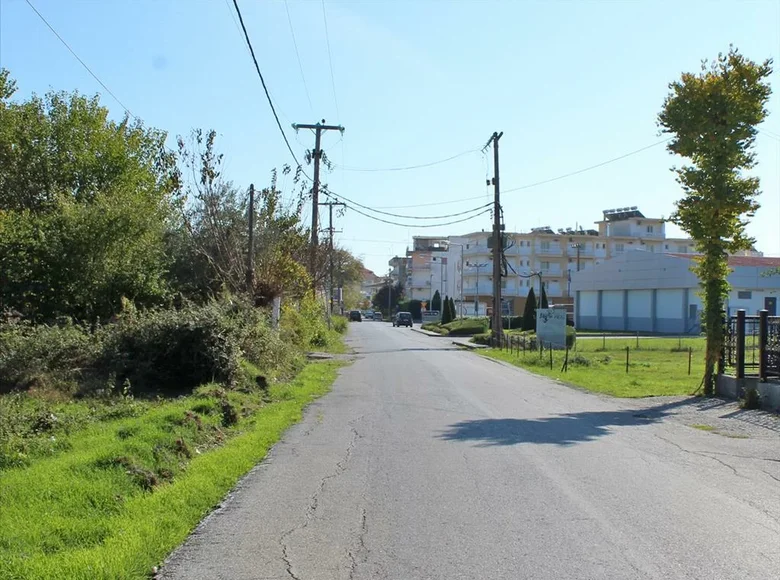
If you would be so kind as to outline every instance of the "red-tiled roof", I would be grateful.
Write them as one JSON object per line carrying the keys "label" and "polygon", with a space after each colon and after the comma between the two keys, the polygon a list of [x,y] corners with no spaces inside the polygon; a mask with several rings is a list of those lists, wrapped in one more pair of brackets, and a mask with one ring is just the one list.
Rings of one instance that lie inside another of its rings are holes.
{"label": "red-tiled roof", "polygon": [[[760,267],[775,268],[780,267],[780,257],[737,256],[730,256],[728,260],[729,266]],[[700,255],[696,254],[671,253],[667,255],[670,255],[681,258],[690,259],[695,259]]]}

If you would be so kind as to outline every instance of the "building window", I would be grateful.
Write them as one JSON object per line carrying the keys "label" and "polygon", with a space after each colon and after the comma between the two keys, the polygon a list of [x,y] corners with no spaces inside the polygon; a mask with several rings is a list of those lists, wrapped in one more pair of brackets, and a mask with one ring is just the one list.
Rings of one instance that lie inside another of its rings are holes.
{"label": "building window", "polygon": [[655,246],[653,245],[649,245],[647,246],[649,251],[654,253],[655,251]]}
{"label": "building window", "polygon": [[664,247],[666,249],[664,250],[669,250],[669,247],[667,243]]}
{"label": "building window", "polygon": [[738,291],[738,299],[744,300],[748,300],[752,299],[752,291]]}
{"label": "building window", "polygon": [[616,243],[615,246],[615,251],[618,252],[623,252],[624,250],[624,244],[622,243]]}
{"label": "building window", "polygon": [[678,246],[678,253],[687,253],[688,247],[686,246]]}
{"label": "building window", "polygon": [[653,233],[654,231],[654,226],[650,225],[648,225],[646,229],[647,233]]}
{"label": "building window", "polygon": [[545,251],[550,249],[550,242],[548,241],[542,241],[541,244],[541,250]]}

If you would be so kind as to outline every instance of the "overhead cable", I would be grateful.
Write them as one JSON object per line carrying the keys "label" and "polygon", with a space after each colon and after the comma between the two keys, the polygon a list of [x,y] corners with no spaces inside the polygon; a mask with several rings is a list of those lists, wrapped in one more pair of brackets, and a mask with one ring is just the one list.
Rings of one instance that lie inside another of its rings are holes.
{"label": "overhead cable", "polygon": [[259,77],[268,102],[279,130],[292,157],[298,167],[301,167],[301,163],[298,160],[290,144],[287,136],[281,124],[275,108],[259,66],[253,47],[243,20],[242,14],[237,0],[232,0],[238,16],[240,25],[242,30],[254,64],[257,73]]}
{"label": "overhead cable", "polygon": [[25,1],[36,14],[58,39],[77,60],[84,68],[100,85],[125,111],[132,118],[138,119],[129,109],[106,85],[90,68],[78,55],[36,8],[31,2],[30,0]]}
{"label": "overhead cable", "polygon": [[471,149],[443,159],[418,165],[381,168],[365,168],[341,166],[334,164],[334,166],[345,171],[366,172],[391,172],[412,170],[429,167],[448,162],[466,155],[480,151],[477,149]]}

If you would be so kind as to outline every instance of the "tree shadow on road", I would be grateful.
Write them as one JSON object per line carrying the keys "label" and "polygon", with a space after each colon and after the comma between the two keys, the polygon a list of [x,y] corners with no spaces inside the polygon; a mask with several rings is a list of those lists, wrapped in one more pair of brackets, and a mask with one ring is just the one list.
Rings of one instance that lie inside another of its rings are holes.
{"label": "tree shadow on road", "polygon": [[441,439],[452,441],[471,441],[479,443],[479,446],[507,446],[525,443],[567,446],[594,440],[610,434],[614,427],[643,426],[661,421],[673,408],[687,404],[685,400],[638,411],[634,410],[618,411],[589,411],[563,414],[547,417],[528,419],[511,418],[466,420],[450,425],[448,429],[439,435]]}

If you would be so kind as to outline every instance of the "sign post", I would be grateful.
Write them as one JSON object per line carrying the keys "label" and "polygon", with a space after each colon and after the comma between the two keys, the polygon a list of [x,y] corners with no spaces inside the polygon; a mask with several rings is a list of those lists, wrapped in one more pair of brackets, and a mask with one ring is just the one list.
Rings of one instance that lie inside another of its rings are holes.
{"label": "sign post", "polygon": [[567,313],[565,309],[559,308],[548,308],[546,309],[536,309],[536,315],[537,323],[536,330],[537,338],[543,345],[550,345],[552,348],[561,349],[566,349],[566,327]]}

